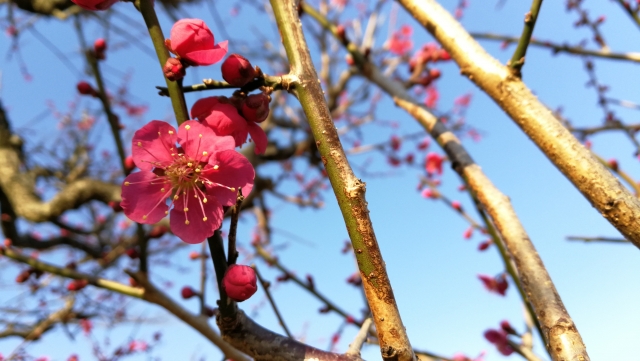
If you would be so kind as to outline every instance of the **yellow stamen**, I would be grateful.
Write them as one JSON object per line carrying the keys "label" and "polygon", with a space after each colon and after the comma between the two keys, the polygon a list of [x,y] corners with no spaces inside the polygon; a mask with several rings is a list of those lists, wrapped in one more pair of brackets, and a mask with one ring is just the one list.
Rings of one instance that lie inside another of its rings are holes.
{"label": "yellow stamen", "polygon": [[207,221],[208,219],[209,218],[205,217],[204,216],[203,221]]}
{"label": "yellow stamen", "polygon": [[189,220],[185,220],[185,225],[189,225],[190,224]]}
{"label": "yellow stamen", "polygon": [[188,208],[184,208],[184,210],[186,213],[189,209]]}
{"label": "yellow stamen", "polygon": [[141,142],[137,142],[137,146],[142,147],[142,146]]}
{"label": "yellow stamen", "polygon": [[207,203],[208,199],[207,201],[207,198],[203,198],[202,202],[205,203]]}
{"label": "yellow stamen", "polygon": [[189,130],[191,128],[190,125],[186,125],[185,128],[187,130]]}
{"label": "yellow stamen", "polygon": [[125,187],[126,186],[129,186],[130,184],[130,182],[126,181],[128,182],[124,182]]}
{"label": "yellow stamen", "polygon": [[202,155],[205,156],[209,153],[205,151],[203,151]]}
{"label": "yellow stamen", "polygon": [[215,170],[219,169],[219,165],[214,165],[213,169]]}
{"label": "yellow stamen", "polygon": [[145,220],[147,219],[147,215],[143,215],[142,219],[143,217],[143,220]]}
{"label": "yellow stamen", "polygon": [[171,130],[167,132],[170,134],[174,134],[174,131]]}

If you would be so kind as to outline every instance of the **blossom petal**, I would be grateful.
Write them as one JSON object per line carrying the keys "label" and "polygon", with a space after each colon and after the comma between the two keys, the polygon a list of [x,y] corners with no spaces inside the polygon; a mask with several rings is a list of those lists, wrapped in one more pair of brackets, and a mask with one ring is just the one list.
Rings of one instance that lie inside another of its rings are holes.
{"label": "blossom petal", "polygon": [[170,33],[171,44],[174,51],[183,58],[189,51],[210,49],[214,48],[214,35],[202,19],[181,19],[172,26]]}
{"label": "blossom petal", "polygon": [[[213,183],[204,183],[207,187],[207,193],[216,197],[222,206],[229,206],[235,204],[236,200],[237,189],[242,187],[242,194],[246,197],[252,191],[255,174],[255,170],[249,161],[242,155],[232,150],[225,150],[214,154],[209,160],[209,165],[204,172],[206,178]],[[217,171],[210,168],[218,165]],[[225,187],[234,188],[235,192]]]}
{"label": "blossom petal", "polygon": [[141,171],[127,176],[122,188],[122,198],[121,205],[126,216],[135,222],[147,224],[153,224],[165,217],[168,207],[165,202],[166,198],[170,196],[172,190],[170,182],[162,178],[151,172],[145,171]]}
{"label": "blossom petal", "polygon": [[211,49],[191,51],[183,55],[183,57],[196,65],[200,65],[205,66],[214,64],[220,61],[227,53],[228,41],[224,41],[215,46]]}
{"label": "blossom petal", "polygon": [[175,128],[165,122],[157,120],[153,120],[134,133],[132,144],[132,157],[137,167],[142,170],[150,170],[155,167],[164,168],[174,161],[171,154],[175,151],[175,146],[177,139]]}
{"label": "blossom petal", "polygon": [[170,227],[173,233],[185,242],[192,244],[201,243],[204,239],[213,235],[214,231],[220,227],[222,223],[223,215],[222,207],[215,198],[211,196],[207,196],[205,202],[202,194],[193,188],[180,193],[178,199],[174,201],[174,205],[170,215]]}
{"label": "blossom petal", "polygon": [[236,108],[232,104],[218,103],[211,110],[209,114],[205,117],[204,122],[213,129],[216,134],[221,135],[229,135],[239,130],[246,128],[246,120],[238,113]]}
{"label": "blossom petal", "polygon": [[215,147],[217,137],[209,127],[203,125],[196,121],[190,120],[185,122],[179,127],[178,134],[178,141],[183,150],[185,155],[190,159],[200,162],[207,162],[211,153]]}
{"label": "blossom petal", "polygon": [[266,150],[268,142],[266,134],[262,128],[256,123],[248,122],[248,131],[252,139],[255,144],[255,154],[263,154]]}

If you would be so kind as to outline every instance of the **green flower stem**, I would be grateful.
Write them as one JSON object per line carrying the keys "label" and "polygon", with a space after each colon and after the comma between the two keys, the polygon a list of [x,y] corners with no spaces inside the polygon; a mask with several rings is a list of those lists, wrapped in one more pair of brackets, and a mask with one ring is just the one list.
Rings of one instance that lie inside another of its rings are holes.
{"label": "green flower stem", "polygon": [[36,259],[17,252],[10,248],[0,248],[0,254],[19,262],[26,264],[35,269],[60,276],[77,280],[86,280],[89,284],[118,293],[141,299],[144,299],[144,290],[140,288],[131,287],[117,282],[92,276],[92,275],[83,274],[67,268],[63,268],[40,261]]}
{"label": "green flower stem", "polygon": [[[153,6],[153,0],[135,0],[134,4],[143,16],[145,22],[151,38],[162,70],[166,62],[169,57],[169,53],[164,44],[165,39]],[[166,84],[178,125],[189,119],[185,98],[181,88],[177,82],[171,81],[165,78]]]}
{"label": "green flower stem", "polygon": [[372,312],[380,344],[382,359],[389,360],[407,361],[416,359],[412,349],[398,310],[393,292],[371,222],[365,196],[365,183],[356,178],[347,159],[325,100],[323,92],[308,49],[297,12],[296,2],[292,0],[270,0],[291,68],[290,73],[284,78],[283,87],[298,98],[308,120],[329,179],[333,188],[349,234],[362,278],[367,299]]}
{"label": "green flower stem", "polygon": [[521,70],[524,64],[526,52],[529,45],[542,3],[542,0],[533,0],[530,11],[525,16],[524,27],[516,49],[511,59],[508,63],[508,66],[512,68],[519,77],[521,74]]}

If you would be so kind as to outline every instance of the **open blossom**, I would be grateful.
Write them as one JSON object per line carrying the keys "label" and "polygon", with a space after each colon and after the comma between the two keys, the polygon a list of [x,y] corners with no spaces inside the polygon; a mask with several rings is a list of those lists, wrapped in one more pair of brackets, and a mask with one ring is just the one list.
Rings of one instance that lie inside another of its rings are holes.
{"label": "open blossom", "polygon": [[387,44],[391,52],[397,55],[403,55],[412,49],[413,45],[411,38],[412,32],[412,28],[404,24],[399,30],[393,33]]}
{"label": "open blossom", "polygon": [[165,43],[171,52],[177,55],[182,59],[192,65],[211,65],[221,60],[227,52],[227,41],[222,42],[217,45],[214,44],[214,35],[204,22],[199,19],[182,19],[175,23],[172,28],[170,34],[170,39]]}
{"label": "open blossom", "polygon": [[210,127],[217,134],[223,136],[228,135],[232,136],[235,141],[235,146],[240,146],[245,143],[249,134],[255,144],[255,154],[262,154],[266,150],[267,142],[267,138],[263,129],[254,121],[249,121],[239,114],[237,109],[227,97],[211,97],[199,99],[193,106],[191,110],[191,117],[199,120]]}
{"label": "open blossom", "polygon": [[446,159],[442,156],[441,156],[434,152],[431,152],[427,154],[425,161],[425,165],[426,171],[428,175],[432,175],[436,174],[441,175],[443,172],[442,162]]}
{"label": "open blossom", "polygon": [[132,154],[135,164],[142,171],[128,175],[122,188],[122,200],[121,205],[128,218],[139,223],[154,224],[170,213],[170,227],[173,233],[187,243],[199,243],[211,235],[220,227],[223,216],[222,206],[229,206],[235,204],[238,188],[242,188],[242,195],[247,196],[252,189],[255,173],[253,167],[245,157],[234,151],[235,144],[233,138],[218,136],[209,128],[195,121],[187,121],[182,124],[177,132],[172,126],[165,122],[153,120],[134,134]]}

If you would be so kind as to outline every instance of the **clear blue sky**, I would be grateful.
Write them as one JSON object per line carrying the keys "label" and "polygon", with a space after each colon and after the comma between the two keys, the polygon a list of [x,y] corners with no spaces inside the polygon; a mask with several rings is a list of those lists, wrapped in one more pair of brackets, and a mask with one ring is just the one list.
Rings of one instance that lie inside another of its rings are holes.
{"label": "clear blue sky", "polygon": [[[636,301],[640,295],[640,283],[628,275],[640,274],[640,252],[631,245],[585,244],[565,241],[566,235],[620,236],[589,204],[495,104],[461,75],[453,63],[440,66],[444,77],[438,82],[442,109],[449,109],[455,98],[470,91],[474,96],[466,121],[484,134],[481,142],[463,139],[472,156],[499,188],[509,196],[577,326],[593,360],[629,360],[637,358],[640,317]],[[483,253],[477,251],[480,235],[467,242],[461,237],[468,224],[440,202],[422,199],[415,189],[421,173],[419,169],[403,167],[385,178],[358,174],[367,184],[367,197],[375,230],[407,331],[414,347],[447,356],[462,352],[472,357],[486,349],[486,361],[502,360],[502,356],[481,335],[505,318],[522,331],[522,305],[512,284],[505,298],[486,292],[475,276],[480,273],[493,275],[504,271],[495,248]],[[1,99],[15,125],[32,146],[39,141],[47,141],[56,130],[57,121],[46,113],[48,101],[63,111],[76,96],[75,82],[89,77],[79,75],[84,67],[71,21],[39,20],[35,28],[74,65],[73,72],[29,30],[22,35],[19,48],[33,80],[24,82],[16,56],[9,57],[10,38],[0,40]],[[363,303],[360,292],[343,281],[356,270],[352,256],[340,254],[347,233],[333,195],[327,191],[324,210],[300,209],[269,197],[273,210],[273,226],[308,240],[310,244],[294,241],[283,232],[274,233],[274,243],[287,246],[279,255],[280,260],[299,275],[314,274],[316,287],[348,311],[358,315]],[[552,110],[561,106],[574,125],[599,125],[603,118],[593,89],[584,88],[588,79],[579,58],[534,48],[528,51],[523,80]],[[206,340],[173,317],[143,303],[132,303],[132,315],[151,318],[149,323],[107,329],[105,321],[96,320],[96,341],[111,340],[111,346],[129,338],[133,327],[137,338],[149,339],[154,332],[161,331],[164,339],[152,354],[166,360],[219,360],[220,355]],[[128,84],[132,102],[147,104],[150,111],[140,120],[124,118],[128,134],[151,119],[172,119],[169,100],[155,96],[154,86],[164,83],[155,60],[112,30],[106,67],[113,91],[121,81],[121,72],[132,73]],[[274,286],[274,295],[292,332],[312,345],[325,349],[341,321],[337,316],[318,314],[321,303],[290,282]],[[179,13],[185,17],[201,17],[212,27],[217,41],[226,40],[220,28],[231,34],[230,51],[244,53],[237,39],[256,44],[263,35],[278,45],[277,32],[269,19],[245,4],[237,17],[230,16],[230,4],[220,1],[215,3],[225,23],[215,23],[207,6],[184,6]],[[523,16],[531,4],[506,0],[501,8],[493,2],[471,1],[462,22],[471,31],[519,35]],[[607,15],[602,29],[612,51],[636,51],[640,33],[616,3],[587,1],[591,16]],[[562,2],[545,2],[534,36],[540,39],[574,43],[591,37],[589,31],[572,27],[577,15],[566,12]],[[610,86],[610,97],[637,101],[638,65],[604,60],[595,62],[599,79]],[[28,348],[34,356],[49,355],[52,361],[63,361],[72,351],[78,353],[81,361],[92,360],[90,343],[80,333],[73,342],[59,328]],[[384,99],[378,114],[380,119],[399,122],[399,129],[376,126],[364,126],[364,145],[386,139],[392,134],[409,134],[419,130],[415,122]],[[615,157],[626,171],[637,178],[640,168],[629,143],[621,134],[593,138],[594,150],[606,159]],[[178,299],[181,285],[197,285],[198,268],[186,256],[200,246],[189,246],[175,254],[175,263],[188,268],[188,272],[157,266],[158,280],[171,279],[175,286],[166,291]],[[261,290],[241,307],[263,325],[279,333],[280,329]],[[14,304],[19,290],[13,282],[17,271],[0,260],[0,305]],[[467,196],[456,189],[461,181],[448,167],[443,177],[442,193],[461,201],[465,209],[474,209]],[[401,8],[396,23],[414,25],[413,41],[418,46],[432,40]],[[190,72],[185,80],[190,83],[206,77],[220,78],[219,64]],[[385,157],[372,153],[351,157],[357,165],[373,158],[372,170],[385,170]],[[92,136],[103,148],[112,145],[103,117]],[[502,51],[497,42],[483,42],[489,52],[505,63],[514,47]],[[248,245],[254,221],[250,214],[243,217],[240,244]],[[138,30],[126,28],[122,15],[116,15],[113,20],[150,48],[150,44]],[[398,5],[386,4],[383,28],[375,42],[378,47],[386,40],[388,11]],[[116,4],[116,11],[140,22],[130,3]],[[343,352],[358,329],[348,326],[338,347]],[[20,342],[16,339],[0,340],[0,353],[7,354]],[[105,30],[94,23],[86,31],[89,41],[105,34]],[[616,113],[629,123],[638,117],[636,112],[616,107]],[[363,353],[366,360],[380,359],[377,346],[368,346]],[[81,98],[80,108],[99,109],[96,101]],[[271,281],[279,274],[258,262]],[[163,29],[167,35],[172,23],[163,16]],[[198,302],[191,300],[183,303],[196,312]],[[458,1],[442,2],[451,11]],[[400,154],[416,149],[405,143]],[[536,338],[538,355],[547,356]],[[264,69],[269,69],[267,62],[253,61]],[[188,96],[190,105],[202,94]],[[130,360],[148,360],[148,355],[134,357]],[[294,194],[297,188],[281,189]]]}

